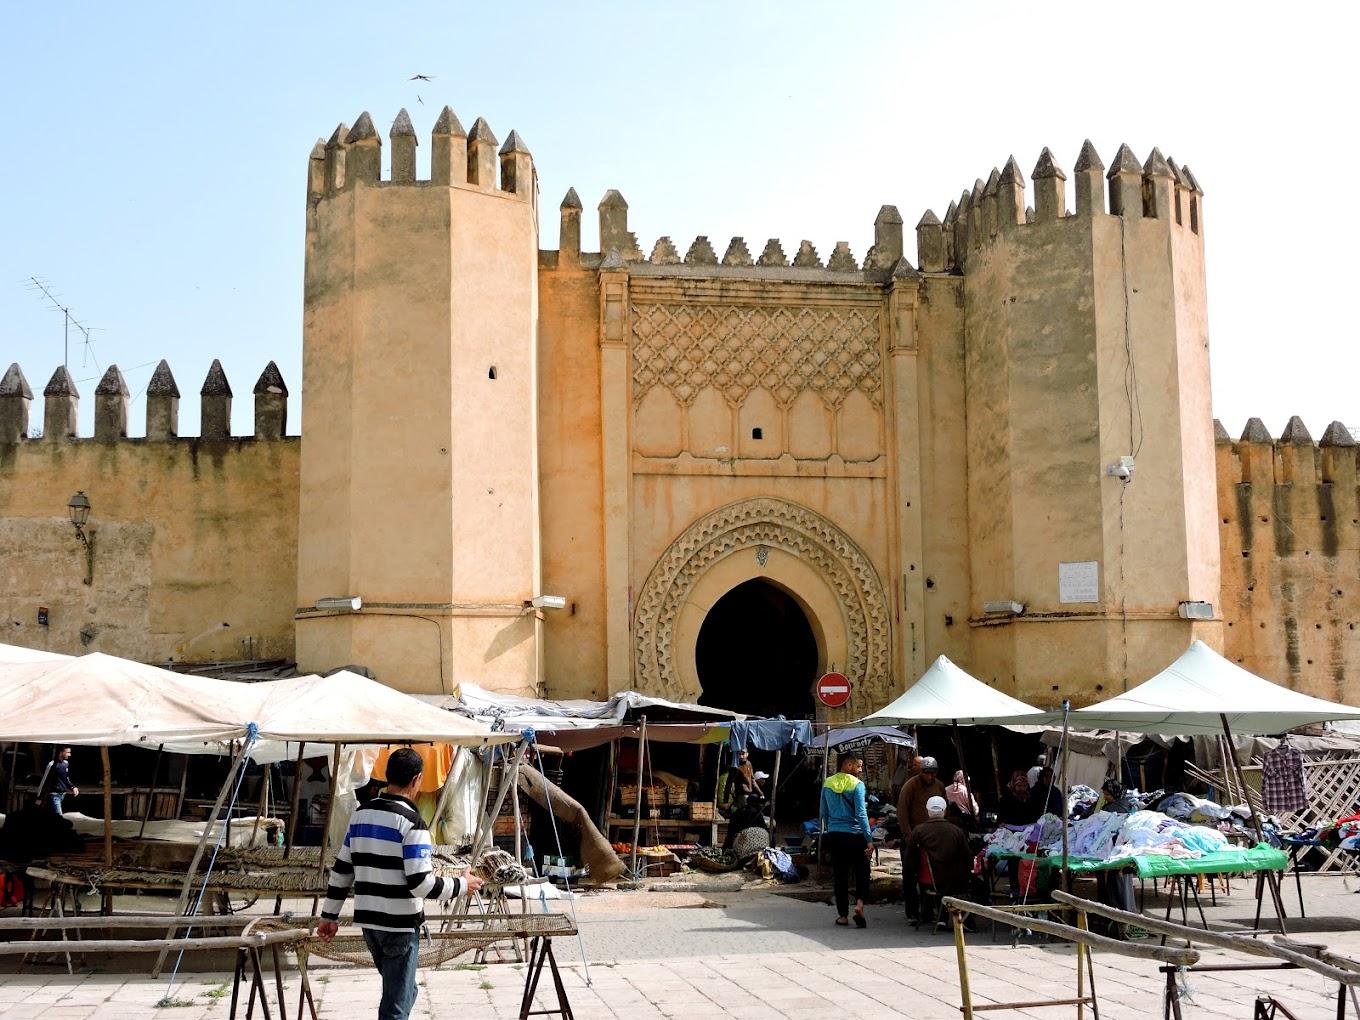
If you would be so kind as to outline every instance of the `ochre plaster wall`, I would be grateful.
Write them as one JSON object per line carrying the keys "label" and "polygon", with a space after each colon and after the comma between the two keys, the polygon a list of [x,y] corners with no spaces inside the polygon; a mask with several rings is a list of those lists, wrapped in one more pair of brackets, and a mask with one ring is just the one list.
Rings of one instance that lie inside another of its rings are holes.
{"label": "ochre plaster wall", "polygon": [[[234,439],[222,442],[121,440],[113,442],[32,440],[0,447],[0,611],[5,642],[73,654],[94,650],[150,662],[283,657],[293,656],[293,608],[296,603],[299,439]],[[66,502],[77,489],[88,493],[92,506],[88,525],[94,536],[93,584],[84,585],[86,558],[67,515]],[[49,608],[49,626],[37,625],[38,606]]]}

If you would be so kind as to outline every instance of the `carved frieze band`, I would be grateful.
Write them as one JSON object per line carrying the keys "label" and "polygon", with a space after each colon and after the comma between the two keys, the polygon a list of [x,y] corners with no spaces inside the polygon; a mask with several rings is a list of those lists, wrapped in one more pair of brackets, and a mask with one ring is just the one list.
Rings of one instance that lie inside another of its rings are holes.
{"label": "carved frieze band", "polygon": [[732,406],[740,405],[750,391],[761,386],[771,392],[779,406],[787,409],[803,391],[815,391],[833,411],[856,389],[864,392],[877,408],[882,397],[880,337],[877,311],[872,306],[752,305],[721,303],[635,302],[632,307],[633,359],[633,399],[639,402],[654,385],[666,388],[682,406],[688,406],[705,386],[715,387]]}
{"label": "carved frieze band", "polygon": [[740,549],[753,546],[782,549],[815,568],[835,594],[844,615],[848,637],[848,659],[843,669],[856,683],[856,695],[869,704],[884,704],[890,691],[889,611],[884,591],[874,565],[844,532],[815,512],[780,499],[762,497],[737,502],[711,512],[694,523],[666,549],[646,581],[639,596],[634,621],[636,685],[643,692],[679,700],[698,693],[684,690],[677,670],[674,637],[676,619],[693,586],[711,565]]}

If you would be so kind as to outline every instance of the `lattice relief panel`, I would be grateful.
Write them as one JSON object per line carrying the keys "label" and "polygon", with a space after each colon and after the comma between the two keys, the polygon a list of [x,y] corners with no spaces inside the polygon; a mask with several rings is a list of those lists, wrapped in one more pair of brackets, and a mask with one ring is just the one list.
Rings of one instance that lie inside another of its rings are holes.
{"label": "lattice relief panel", "polygon": [[836,410],[855,389],[864,393],[876,409],[881,408],[882,388],[878,312],[872,308],[851,306],[821,307],[810,306],[667,303],[636,302],[632,308],[633,350],[633,400],[638,402],[656,385],[665,388],[686,408],[706,386],[712,386],[735,408],[752,390],[763,386],[785,410],[807,389],[817,393],[829,409]]}

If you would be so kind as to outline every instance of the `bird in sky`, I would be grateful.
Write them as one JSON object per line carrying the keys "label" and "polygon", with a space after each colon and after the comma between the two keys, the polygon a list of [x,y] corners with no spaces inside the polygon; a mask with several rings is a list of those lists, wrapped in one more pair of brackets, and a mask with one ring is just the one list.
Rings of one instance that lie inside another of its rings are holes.
{"label": "bird in sky", "polygon": [[434,76],[430,76],[422,74],[415,74],[409,80],[412,81],[432,82]]}

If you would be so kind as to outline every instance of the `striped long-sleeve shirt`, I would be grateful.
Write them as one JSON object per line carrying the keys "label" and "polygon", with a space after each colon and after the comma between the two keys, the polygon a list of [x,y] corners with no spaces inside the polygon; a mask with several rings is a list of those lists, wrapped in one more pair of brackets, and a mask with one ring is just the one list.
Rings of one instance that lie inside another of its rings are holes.
{"label": "striped long-sleeve shirt", "polygon": [[385,793],[355,811],[343,844],[332,867],[321,917],[335,921],[351,888],[355,896],[354,920],[360,927],[402,933],[419,928],[424,922],[423,899],[450,900],[462,892],[463,881],[434,876],[430,860],[432,849],[430,833],[414,804],[403,797]]}

